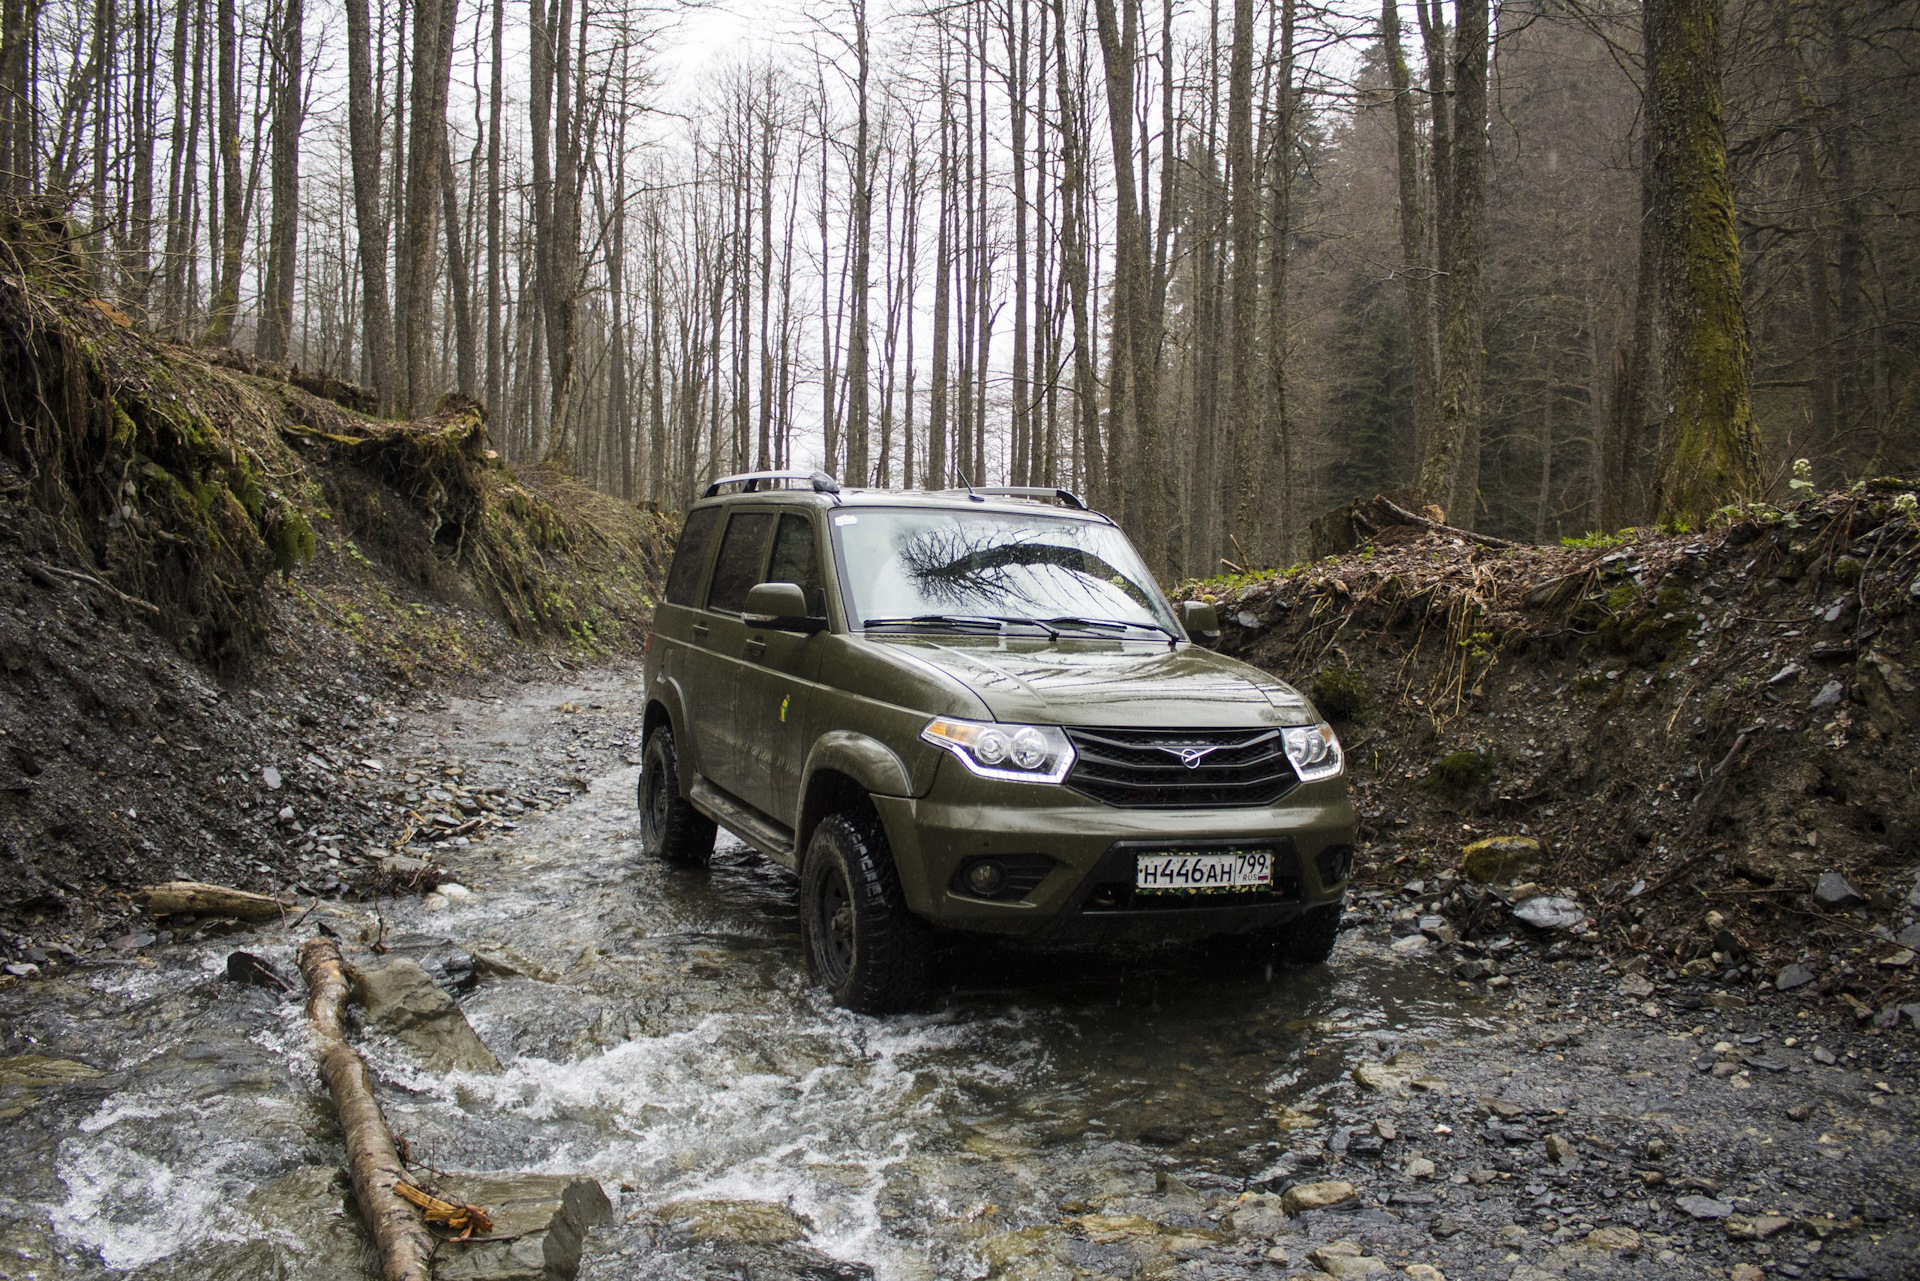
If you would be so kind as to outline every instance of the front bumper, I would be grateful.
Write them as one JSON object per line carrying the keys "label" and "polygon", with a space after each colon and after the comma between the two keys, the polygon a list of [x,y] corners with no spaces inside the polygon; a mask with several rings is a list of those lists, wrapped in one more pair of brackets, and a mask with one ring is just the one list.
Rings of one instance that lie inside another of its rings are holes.
{"label": "front bumper", "polygon": [[[1278,925],[1315,906],[1340,901],[1350,871],[1357,826],[1344,777],[1298,786],[1270,807],[1195,809],[1134,809],[1103,804],[1061,785],[998,782],[970,776],[956,762],[942,761],[929,792],[919,798],[875,796],[910,908],[938,926],[973,931],[1069,938],[1179,939],[1242,932]],[[1274,883],[1270,891],[1206,895],[1134,895],[1134,857],[1141,852],[1210,849],[1269,849],[1274,855]],[[990,899],[964,891],[956,877],[964,865],[982,857],[1051,863],[1036,885],[1016,898]]]}

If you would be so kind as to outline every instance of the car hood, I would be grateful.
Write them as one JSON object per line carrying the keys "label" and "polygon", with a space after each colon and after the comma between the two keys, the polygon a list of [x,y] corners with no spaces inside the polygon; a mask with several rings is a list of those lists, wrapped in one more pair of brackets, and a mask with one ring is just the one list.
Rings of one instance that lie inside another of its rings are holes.
{"label": "car hood", "polygon": [[1294,688],[1253,667],[1189,643],[1170,649],[1159,643],[1064,639],[1054,644],[1043,640],[891,638],[882,643],[900,658],[959,682],[986,704],[994,717],[1000,721],[1118,727],[1230,728],[1239,726],[1304,724],[1318,719],[1307,700]]}

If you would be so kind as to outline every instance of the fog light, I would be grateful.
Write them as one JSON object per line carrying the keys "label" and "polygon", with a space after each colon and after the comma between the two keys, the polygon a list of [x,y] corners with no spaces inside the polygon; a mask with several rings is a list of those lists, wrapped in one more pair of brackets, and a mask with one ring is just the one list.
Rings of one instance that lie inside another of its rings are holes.
{"label": "fog light", "polygon": [[991,897],[1003,887],[1006,881],[1006,870],[996,861],[984,860],[972,864],[965,873],[965,882],[971,891],[984,897]]}

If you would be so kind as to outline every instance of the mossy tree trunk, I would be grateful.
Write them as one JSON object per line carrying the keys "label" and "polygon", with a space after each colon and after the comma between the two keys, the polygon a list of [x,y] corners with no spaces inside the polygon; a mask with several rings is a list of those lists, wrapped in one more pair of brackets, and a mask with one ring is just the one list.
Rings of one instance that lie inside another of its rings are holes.
{"label": "mossy tree trunk", "polygon": [[1425,500],[1439,505],[1456,526],[1471,527],[1476,509],[1477,465],[1486,372],[1484,254],[1486,203],[1486,130],[1489,18],[1487,0],[1458,0],[1453,55],[1453,93],[1447,203],[1443,206],[1439,232],[1444,252],[1436,413],[1421,465],[1419,486]]}
{"label": "mossy tree trunk", "polygon": [[1645,179],[1649,183],[1650,231],[1659,238],[1664,382],[1667,404],[1654,491],[1659,517],[1698,525],[1723,504],[1758,494],[1761,484],[1749,389],[1750,345],[1742,298],[1740,252],[1728,171],[1722,102],[1720,32],[1723,0],[1647,0],[1644,16],[1647,63],[1647,112],[1651,151]]}

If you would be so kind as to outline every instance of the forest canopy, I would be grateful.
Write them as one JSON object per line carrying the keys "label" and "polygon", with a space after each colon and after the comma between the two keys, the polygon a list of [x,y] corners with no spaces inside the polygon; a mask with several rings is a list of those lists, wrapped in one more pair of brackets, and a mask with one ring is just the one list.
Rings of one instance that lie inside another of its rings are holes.
{"label": "forest canopy", "polygon": [[687,9],[625,0],[0,0],[0,178],[16,210],[63,218],[98,290],[137,324],[366,387],[382,414],[424,415],[448,389],[478,398],[507,458],[559,461],[615,496],[677,510],[712,476],[756,467],[821,466],[859,484],[947,487],[963,480],[1071,486],[1118,515],[1162,576],[1200,575],[1299,558],[1314,514],[1361,494],[1415,487],[1455,524],[1537,542],[1661,518],[1688,523],[1781,488],[1796,458],[1826,485],[1920,463],[1915,276],[1920,267],[1920,35],[1896,0],[1558,0],[1324,6],[1301,0],[1029,0],[754,7],[752,41],[689,58]]}

